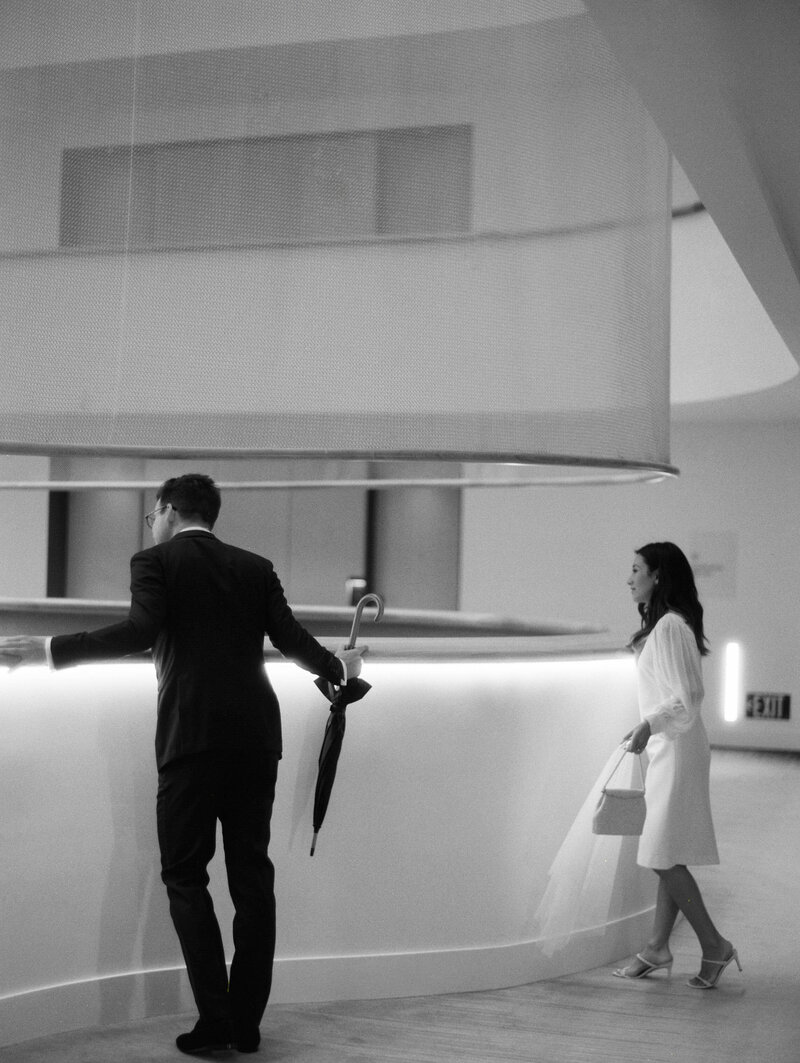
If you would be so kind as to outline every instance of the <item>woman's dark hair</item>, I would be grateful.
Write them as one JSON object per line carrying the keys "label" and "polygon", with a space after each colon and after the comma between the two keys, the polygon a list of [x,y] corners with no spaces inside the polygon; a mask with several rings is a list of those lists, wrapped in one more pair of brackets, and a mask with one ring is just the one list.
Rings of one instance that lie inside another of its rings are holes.
{"label": "woman's dark hair", "polygon": [[210,476],[194,473],[168,479],[162,484],[157,493],[157,497],[160,505],[171,504],[183,518],[197,518],[212,529],[219,514],[221,503],[220,491]]}
{"label": "woman's dark hair", "polygon": [[699,600],[692,569],[688,560],[680,548],[671,542],[656,542],[647,544],[634,552],[644,560],[649,573],[657,573],[657,579],[648,604],[640,603],[638,607],[642,620],[640,630],[633,635],[630,644],[634,648],[648,636],[658,621],[668,612],[676,612],[684,618],[693,631],[701,656],[709,653],[703,627],[703,608]]}

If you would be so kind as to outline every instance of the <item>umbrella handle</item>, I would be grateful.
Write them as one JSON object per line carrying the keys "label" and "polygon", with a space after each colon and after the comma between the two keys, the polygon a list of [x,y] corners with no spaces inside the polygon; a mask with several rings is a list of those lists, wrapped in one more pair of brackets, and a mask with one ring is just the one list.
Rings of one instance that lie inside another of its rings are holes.
{"label": "umbrella handle", "polygon": [[368,593],[361,598],[357,603],[351,628],[350,637],[344,649],[351,649],[355,647],[356,640],[363,610],[366,605],[371,603],[375,604],[377,610],[374,619],[375,622],[381,621],[384,609],[384,602],[381,596],[375,593]]}

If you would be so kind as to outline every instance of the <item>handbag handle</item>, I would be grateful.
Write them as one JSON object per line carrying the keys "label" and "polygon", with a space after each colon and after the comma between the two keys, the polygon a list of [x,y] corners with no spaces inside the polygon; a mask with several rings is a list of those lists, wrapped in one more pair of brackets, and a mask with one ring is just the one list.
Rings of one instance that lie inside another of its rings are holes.
{"label": "handbag handle", "polygon": [[[622,761],[629,751],[624,749],[623,752],[605,783],[603,789],[607,786],[618,769]],[[641,754],[636,754],[642,786],[643,790],[645,785],[644,778],[644,774],[641,761]]]}

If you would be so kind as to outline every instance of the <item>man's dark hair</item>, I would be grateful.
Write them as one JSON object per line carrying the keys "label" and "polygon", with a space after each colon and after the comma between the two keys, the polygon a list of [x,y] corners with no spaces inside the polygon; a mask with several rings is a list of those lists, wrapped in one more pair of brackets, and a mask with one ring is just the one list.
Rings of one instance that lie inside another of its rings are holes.
{"label": "man's dark hair", "polygon": [[209,475],[193,473],[167,479],[158,490],[157,497],[160,505],[171,504],[178,512],[183,519],[195,518],[212,528],[219,514],[221,503],[220,491]]}

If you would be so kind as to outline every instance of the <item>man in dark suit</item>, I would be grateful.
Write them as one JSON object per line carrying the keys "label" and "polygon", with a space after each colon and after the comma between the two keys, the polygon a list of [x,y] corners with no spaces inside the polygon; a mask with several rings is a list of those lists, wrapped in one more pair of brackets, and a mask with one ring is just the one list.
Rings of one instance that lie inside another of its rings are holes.
{"label": "man in dark suit", "polygon": [[[158,710],[155,741],[158,772],[157,823],[163,878],[199,1014],[194,1030],[177,1037],[178,1049],[191,1054],[233,1046],[244,1052],[255,1051],[260,1041],[259,1026],[270,992],[275,939],[274,869],[267,852],[278,762],[282,753],[279,705],[263,664],[264,634],[284,656],[317,675],[339,685],[360,672],[362,649],[329,652],[295,620],[271,561],[222,542],[211,533],[220,509],[220,493],[210,476],[191,474],[166,480],[147,519],[155,544],[131,559],[131,607],[126,621],[94,631],[48,638],[20,636],[0,639],[0,662],[13,666],[49,662],[53,668],[115,658],[151,649],[158,678]],[[235,911],[233,927],[234,951],[229,980],[220,931],[208,890],[207,866],[214,853],[217,819],[221,822],[228,884]]]}

